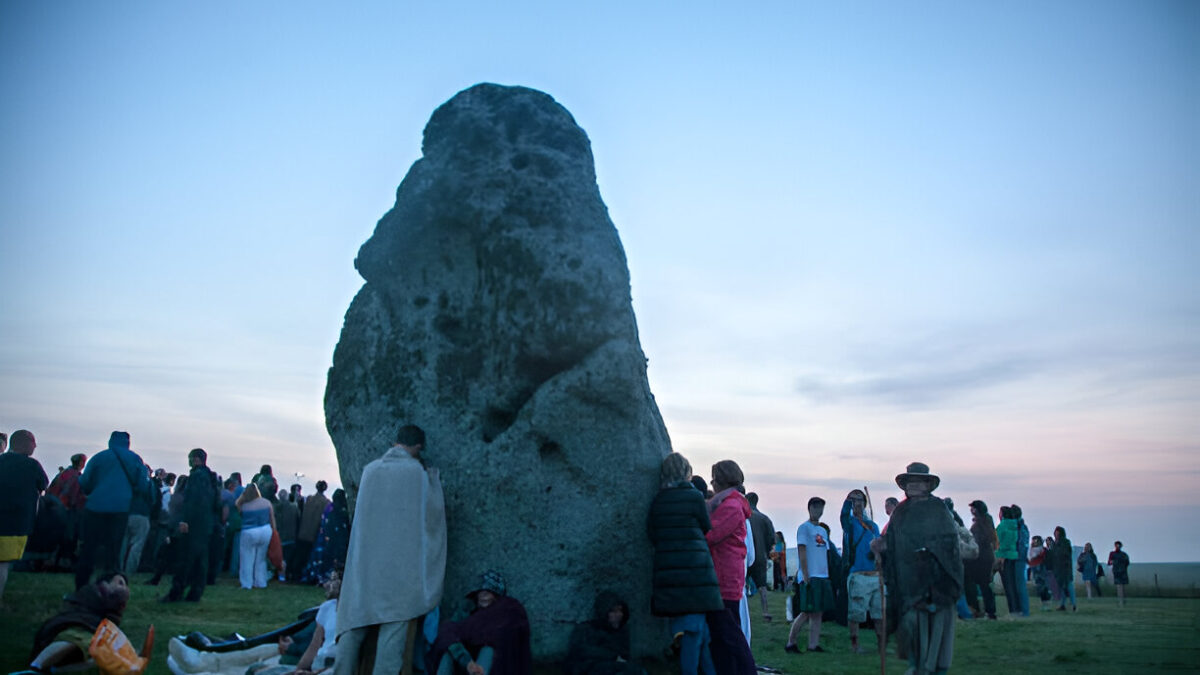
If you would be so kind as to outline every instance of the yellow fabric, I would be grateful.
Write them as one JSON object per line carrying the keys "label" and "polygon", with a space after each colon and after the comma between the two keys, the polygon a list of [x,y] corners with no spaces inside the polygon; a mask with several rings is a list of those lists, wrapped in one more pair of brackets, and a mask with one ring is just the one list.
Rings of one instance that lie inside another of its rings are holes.
{"label": "yellow fabric", "polygon": [[87,654],[94,634],[92,631],[80,626],[73,626],[65,629],[59,633],[54,637],[54,641],[61,641],[68,642],[79,648],[82,654]]}
{"label": "yellow fabric", "polygon": [[27,536],[0,536],[0,562],[20,560],[23,554],[27,540]]}

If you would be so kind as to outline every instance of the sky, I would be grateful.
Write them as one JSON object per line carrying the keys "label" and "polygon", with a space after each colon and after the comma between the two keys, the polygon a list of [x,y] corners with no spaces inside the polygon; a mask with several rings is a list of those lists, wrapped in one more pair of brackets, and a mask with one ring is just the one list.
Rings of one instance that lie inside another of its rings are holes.
{"label": "sky", "polygon": [[336,455],[324,427],[323,388],[346,309],[362,283],[352,263],[420,151],[422,129],[434,109],[459,91],[482,81],[540,88],[569,109],[591,139],[600,190],[624,244],[650,382],[673,442],[703,476],[718,459],[735,459],[790,545],[812,494],[828,499],[831,525],[846,491],[866,484],[878,511],[907,463],[926,461],[956,502],[1019,503],[1035,534],[1063,525],[1074,542],[1106,551],[1120,538],[1135,561],[1200,561],[1200,187],[1200,5],[1190,2],[832,3],[593,3],[37,2],[0,3],[0,395],[0,430],[34,430],[39,458],[51,473],[74,453],[100,450],[112,429],[127,429],[147,463],[180,471],[191,447],[205,447],[216,470],[249,473],[270,462],[283,482],[337,481]]}

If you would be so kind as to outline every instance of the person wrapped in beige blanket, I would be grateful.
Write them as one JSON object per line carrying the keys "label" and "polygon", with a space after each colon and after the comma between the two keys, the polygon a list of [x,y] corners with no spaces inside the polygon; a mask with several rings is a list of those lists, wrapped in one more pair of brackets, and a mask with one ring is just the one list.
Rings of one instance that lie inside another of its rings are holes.
{"label": "person wrapped in beige blanket", "polygon": [[446,530],[443,492],[436,469],[424,467],[419,458],[425,444],[425,433],[415,425],[405,425],[398,431],[396,443],[381,457],[364,467],[357,498],[337,615],[337,652],[333,675],[351,675],[358,672],[363,642],[370,632],[377,631],[373,671],[374,675],[394,675],[402,670],[409,622],[430,612],[441,602],[446,562]]}

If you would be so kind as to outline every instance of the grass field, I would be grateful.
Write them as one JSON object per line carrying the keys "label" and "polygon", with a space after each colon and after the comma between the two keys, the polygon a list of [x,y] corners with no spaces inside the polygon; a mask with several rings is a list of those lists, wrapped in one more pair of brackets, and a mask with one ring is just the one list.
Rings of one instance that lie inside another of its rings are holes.
{"label": "grass field", "polygon": [[[961,673],[1086,673],[1090,675],[1169,672],[1200,672],[1200,599],[1135,597],[1122,609],[1111,595],[1090,601],[1081,597],[1078,613],[1035,611],[1029,619],[958,622],[953,671]],[[319,604],[323,595],[318,588],[276,585],[261,591],[243,591],[229,578],[208,589],[202,602],[161,605],[155,601],[167,588],[142,585],[148,575],[138,575],[122,627],[137,645],[152,622],[159,637],[149,675],[166,675],[166,643],[170,636],[197,630],[220,636],[235,631],[247,636],[261,633],[293,620],[300,610]],[[57,610],[62,595],[73,589],[70,574],[11,574],[0,614],[0,674],[23,669],[36,627]],[[756,617],[753,629],[754,652],[758,662],[790,673],[867,674],[879,672],[879,657],[850,655],[847,629],[835,624],[824,629],[821,643],[828,653],[793,655],[783,651],[788,627],[783,618],[783,595],[771,595],[776,621],[766,624]],[[886,671],[897,674],[904,673],[905,663],[890,655]],[[678,672],[660,664],[649,664],[652,675]],[[553,668],[542,668],[538,674],[560,672]]]}

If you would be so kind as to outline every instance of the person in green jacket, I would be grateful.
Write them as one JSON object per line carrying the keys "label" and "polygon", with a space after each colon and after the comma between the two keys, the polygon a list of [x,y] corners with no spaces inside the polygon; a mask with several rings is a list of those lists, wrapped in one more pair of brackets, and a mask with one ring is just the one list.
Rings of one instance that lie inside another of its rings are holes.
{"label": "person in green jacket", "polygon": [[1023,583],[1024,579],[1018,580],[1016,576],[1018,553],[1017,547],[1018,533],[1018,525],[1009,506],[1001,506],[1000,511],[1001,522],[996,527],[998,543],[996,556],[1001,562],[1001,579],[1010,615],[1020,615],[1021,611],[1017,587],[1017,583]]}

